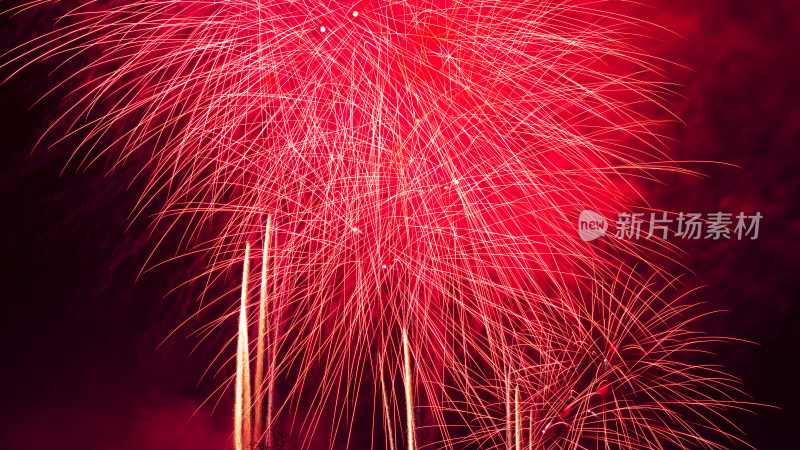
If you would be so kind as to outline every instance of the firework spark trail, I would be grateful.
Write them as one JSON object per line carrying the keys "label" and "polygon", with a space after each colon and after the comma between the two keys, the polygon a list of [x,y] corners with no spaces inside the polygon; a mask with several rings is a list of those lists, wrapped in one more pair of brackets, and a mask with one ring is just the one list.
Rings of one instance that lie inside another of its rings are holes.
{"label": "firework spark trail", "polygon": [[262,441],[262,426],[268,438],[273,435],[270,430],[271,414],[269,408],[265,419],[263,415],[263,407],[265,398],[264,389],[265,383],[267,386],[266,403],[271,406],[273,380],[267,376],[266,381],[264,372],[267,330],[268,275],[271,234],[271,217],[267,217],[266,230],[264,236],[264,247],[262,251],[262,264],[259,303],[258,336],[257,346],[256,375],[254,383],[255,390],[254,397],[255,401],[254,424],[254,436],[257,441]]}
{"label": "firework spark trail", "polygon": [[519,399],[520,394],[519,387],[515,387],[514,402],[514,409],[515,421],[514,425],[515,435],[515,450],[522,450],[522,446],[521,442],[522,438],[522,428],[520,412]]}
{"label": "firework spark trail", "polygon": [[247,330],[248,324],[248,313],[247,315],[250,245],[245,248],[244,264],[241,291],[241,297],[237,345],[235,387],[234,432],[234,445],[236,450],[242,450],[250,445],[251,439],[251,423],[250,419],[251,407],[250,371],[249,366],[250,361],[249,354],[249,343]]}
{"label": "firework spark trail", "polygon": [[[668,94],[664,84],[647,80],[659,69],[630,42],[647,27],[615,11],[619,2],[573,1],[432,1],[333,3],[257,1],[138,0],[85,2],[60,21],[61,28],[6,55],[4,67],[54,59],[65,64],[86,63],[63,81],[72,88],[64,113],[50,131],[81,139],[73,158],[81,168],[107,153],[120,164],[139,164],[146,182],[137,214],[157,208],[156,221],[176,235],[185,253],[205,253],[210,265],[200,279],[218,283],[246,254],[236,358],[236,440],[246,445],[250,407],[246,299],[250,243],[265,237],[256,347],[255,427],[269,434],[278,414],[302,431],[306,449],[325,418],[334,441],[345,417],[351,422],[367,381],[375,381],[370,357],[396,362],[404,382],[409,447],[438,443],[445,447],[510,448],[513,419],[519,448],[519,411],[530,413],[529,446],[537,448],[588,448],[604,443],[622,448],[725,447],[705,438],[706,430],[725,422],[724,408],[737,406],[725,393],[730,380],[709,367],[683,361],[710,339],[688,331],[685,308],[669,301],[674,278],[662,272],[640,248],[611,242],[606,250],[576,240],[572,213],[585,207],[605,214],[621,211],[637,196],[635,180],[660,169],[680,170],[663,155],[656,120],[647,112]],[[294,381],[277,402],[271,394],[277,379],[291,373]],[[413,335],[414,372],[411,377],[408,332]],[[215,318],[203,331],[207,336],[224,322]],[[26,4],[29,9],[58,3],[44,0]],[[259,413],[266,383],[266,419]],[[201,240],[205,229],[216,230],[212,240]],[[299,407],[302,397],[312,397],[312,407]],[[222,296],[203,308],[230,301]],[[391,387],[390,402],[400,398]],[[421,413],[415,427],[413,408]]]}
{"label": "firework spark trail", "polygon": [[528,450],[533,450],[534,437],[533,436],[534,425],[533,420],[533,411],[530,411],[529,415],[528,430],[527,429],[528,435]]}
{"label": "firework spark trail", "polygon": [[506,419],[505,428],[505,446],[506,450],[511,450],[512,435],[514,431],[512,424],[512,410],[511,381],[508,368],[506,368],[506,374],[504,382],[505,394],[505,415]]}
{"label": "firework spark trail", "polygon": [[402,333],[404,372],[404,379],[406,407],[406,418],[407,432],[408,450],[417,450],[415,435],[416,431],[414,415],[414,394],[412,365],[407,331],[404,327]]}
{"label": "firework spark trail", "polygon": [[384,362],[382,355],[379,359],[379,375],[381,388],[384,423],[386,430],[388,445],[388,450],[395,450],[393,434],[393,426],[389,408],[389,399],[386,391],[383,366]]}

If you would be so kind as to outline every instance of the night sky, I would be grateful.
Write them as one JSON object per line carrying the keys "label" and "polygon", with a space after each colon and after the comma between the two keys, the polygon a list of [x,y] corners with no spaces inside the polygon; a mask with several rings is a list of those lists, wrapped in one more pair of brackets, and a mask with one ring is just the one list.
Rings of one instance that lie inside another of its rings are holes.
{"label": "night sky", "polygon": [[[71,142],[31,152],[37,139],[54,118],[60,104],[54,97],[30,108],[52,82],[45,67],[36,67],[0,86],[0,172],[3,254],[0,299],[0,447],[8,449],[223,449],[229,446],[231,407],[226,395],[213,413],[216,399],[200,406],[219,384],[219,379],[200,379],[216,342],[205,343],[193,352],[196,341],[183,331],[159,347],[160,342],[187,316],[192,291],[168,292],[200,261],[183,260],[140,274],[152,249],[150,221],[129,218],[144,180],[131,181],[136,167],[125,167],[106,177],[110,162],[102,161],[82,171],[67,163]],[[715,161],[728,164],[686,163],[709,177],[664,175],[664,185],[647,185],[651,206],[670,211],[763,213],[761,236],[757,241],[679,243],[678,262],[693,270],[682,279],[688,289],[705,285],[691,298],[707,303],[703,309],[721,311],[700,324],[708,333],[733,338],[714,348],[718,362],[739,379],[754,403],[773,405],[730,415],[756,449],[800,449],[800,257],[800,212],[800,4],[791,0],[660,0],[656,7],[637,10],[640,16],[676,33],[658,33],[659,40],[644,44],[647,52],[675,63],[663,65],[679,96],[671,99],[671,109],[684,121],[666,127],[673,159],[684,161]],[[35,35],[48,21],[47,16],[27,20],[0,18],[1,45],[6,49]],[[154,259],[170,258],[168,245]]]}

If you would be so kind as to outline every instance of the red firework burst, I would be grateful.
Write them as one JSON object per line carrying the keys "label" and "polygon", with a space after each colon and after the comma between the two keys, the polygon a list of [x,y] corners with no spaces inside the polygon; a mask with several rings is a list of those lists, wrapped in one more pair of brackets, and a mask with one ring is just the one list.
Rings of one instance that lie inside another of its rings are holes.
{"label": "red firework burst", "polygon": [[[138,0],[88,2],[67,13],[57,30],[18,49],[6,60],[24,65],[49,58],[86,64],[64,81],[76,84],[59,122],[83,139],[76,152],[85,164],[104,154],[141,164],[148,181],[141,205],[159,202],[158,221],[173,224],[188,252],[207,251],[209,280],[249,262],[250,243],[271,240],[261,253],[260,278],[246,268],[240,303],[223,296],[210,303],[230,303],[229,311],[202,331],[209,333],[233,316],[241,317],[235,376],[237,411],[235,442],[239,449],[249,442],[251,406],[257,442],[279,419],[302,431],[305,447],[313,446],[319,429],[329,428],[329,446],[351,441],[356,411],[367,403],[383,425],[375,428],[388,446],[466,448],[724,448],[706,437],[733,403],[724,393],[730,379],[686,357],[708,338],[687,331],[686,310],[662,292],[675,280],[651,265],[654,277],[637,276],[636,261],[650,262],[637,249],[618,245],[614,252],[601,252],[574,237],[577,210],[617,211],[637,193],[632,180],[662,168],[680,170],[663,157],[652,108],[668,90],[652,77],[658,67],[630,43],[647,26],[616,11],[611,1],[363,1],[359,2]],[[199,241],[199,230],[210,225],[216,232],[212,241]],[[255,393],[249,394],[249,364],[255,364]],[[252,298],[258,298],[258,315],[247,310]],[[30,8],[56,3],[42,0],[25,5]],[[248,327],[258,338],[247,340]]]}

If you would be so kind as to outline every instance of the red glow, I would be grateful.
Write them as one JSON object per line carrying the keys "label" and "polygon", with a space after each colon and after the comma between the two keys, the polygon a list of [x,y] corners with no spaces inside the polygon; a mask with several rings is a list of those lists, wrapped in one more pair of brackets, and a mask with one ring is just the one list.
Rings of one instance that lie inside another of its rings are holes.
{"label": "red glow", "polygon": [[[522,441],[536,448],[594,447],[603,442],[621,448],[691,447],[704,441],[708,423],[696,424],[732,402],[715,391],[727,389],[728,378],[682,359],[706,339],[687,332],[683,312],[662,289],[674,281],[668,274],[641,275],[659,270],[634,248],[598,248],[576,239],[575,222],[579,210],[620,211],[638,195],[636,177],[649,176],[655,168],[679,169],[663,156],[655,114],[645,114],[666,93],[665,84],[652,81],[656,63],[633,47],[631,35],[647,31],[647,25],[613,12],[613,2],[350,2],[142,1],[91,3],[74,11],[57,32],[18,50],[18,60],[76,57],[88,60],[86,68],[70,77],[80,83],[60,120],[85,139],[74,156],[87,163],[103,154],[140,164],[149,182],[141,205],[159,202],[158,221],[177,224],[172,231],[184,235],[185,251],[208,253],[210,279],[238,267],[249,243],[257,258],[268,216],[275,230],[268,297],[270,349],[278,364],[265,383],[285,387],[275,410],[310,446],[318,427],[337,440],[352,432],[353,413],[370,394],[369,406],[390,425],[398,443],[409,440],[403,426],[408,395],[400,387],[402,378],[413,378],[419,444],[502,448],[508,435],[508,391],[519,388],[521,417],[533,416]],[[379,372],[389,386],[387,413],[382,413]],[[240,311],[230,297],[214,300],[231,303],[230,314],[209,325],[213,329]],[[196,237],[204,226],[216,229],[215,239],[199,243]],[[376,425],[374,435],[389,435]]]}

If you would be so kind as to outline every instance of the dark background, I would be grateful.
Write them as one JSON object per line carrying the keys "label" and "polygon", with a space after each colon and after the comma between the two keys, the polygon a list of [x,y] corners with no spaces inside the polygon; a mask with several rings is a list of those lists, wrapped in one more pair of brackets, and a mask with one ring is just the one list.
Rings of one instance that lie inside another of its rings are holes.
{"label": "dark background", "polygon": [[[0,200],[2,256],[0,287],[0,447],[11,449],[188,449],[227,448],[230,431],[230,406],[225,397],[212,415],[217,396],[201,408],[201,403],[223,379],[212,374],[201,381],[199,375],[209,362],[205,352],[191,352],[195,341],[180,335],[159,348],[159,344],[186,315],[184,293],[167,294],[191,260],[138,275],[153,247],[148,243],[149,221],[128,219],[141,186],[116,182],[132,178],[132,167],[114,174],[110,183],[103,162],[81,171],[66,168],[69,145],[30,152],[60,106],[54,98],[28,109],[53,81],[43,69],[34,68],[0,86]],[[675,32],[645,45],[648,52],[678,64],[665,66],[681,97],[673,99],[672,108],[685,123],[667,127],[675,160],[719,161],[736,165],[688,163],[709,178],[668,175],[664,186],[648,186],[652,206],[676,212],[759,211],[765,216],[759,241],[680,243],[679,262],[694,270],[685,280],[687,286],[707,285],[694,296],[721,313],[702,323],[708,332],[740,339],[715,348],[720,363],[741,380],[752,401],[776,407],[754,407],[754,413],[730,413],[756,449],[800,449],[800,275],[797,270],[800,233],[800,173],[800,4],[786,0],[665,0],[639,13],[652,22]],[[2,17],[3,48],[20,42],[49,19],[44,16],[25,23]]]}

